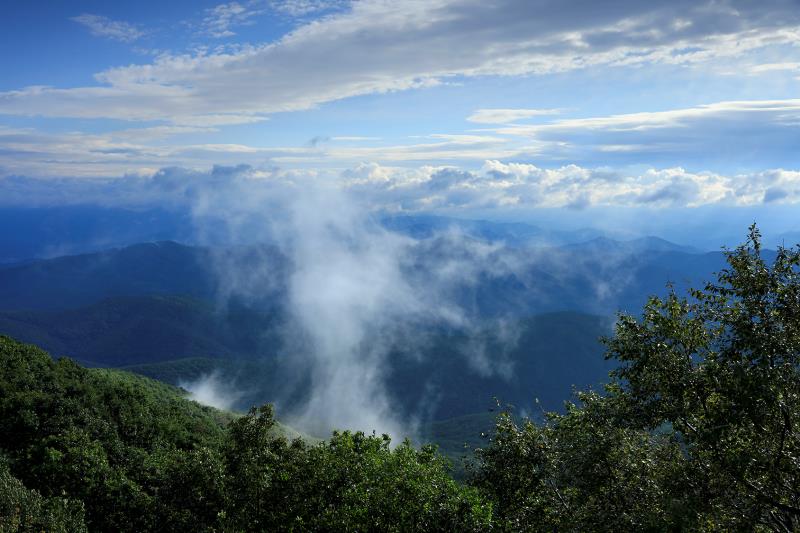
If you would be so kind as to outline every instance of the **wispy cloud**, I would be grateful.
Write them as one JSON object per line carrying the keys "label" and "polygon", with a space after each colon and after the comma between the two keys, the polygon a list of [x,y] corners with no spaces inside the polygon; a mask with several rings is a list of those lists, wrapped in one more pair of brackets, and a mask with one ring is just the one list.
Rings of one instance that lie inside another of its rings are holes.
{"label": "wispy cloud", "polygon": [[250,1],[242,3],[234,1],[228,3],[220,4],[205,11],[205,16],[202,22],[202,32],[214,38],[220,38],[231,37],[237,34],[233,30],[238,26],[253,24],[254,18],[266,12],[268,8],[264,2],[254,1]]}
{"label": "wispy cloud", "polygon": [[[796,43],[800,37],[800,13],[791,2],[748,4],[688,0],[654,2],[622,1],[576,16],[585,7],[579,2],[552,2],[437,0],[390,2],[366,1],[354,3],[351,8],[302,25],[276,42],[212,53],[161,56],[154,63],[113,68],[97,75],[100,86],[65,89],[27,88],[0,94],[0,113],[136,120],[164,119],[178,122],[197,115],[259,115],[312,108],[323,103],[359,95],[423,87],[456,76],[545,74],[602,65],[623,66],[655,64],[690,65],[723,57],[736,58],[763,47]],[[208,13],[206,28],[215,35],[227,36],[235,24],[248,23],[261,6],[234,2],[217,6]]]}
{"label": "wispy cloud", "polygon": [[230,384],[223,380],[219,373],[212,373],[200,377],[192,381],[180,381],[179,386],[189,392],[190,399],[204,405],[212,406],[218,409],[227,410],[233,408],[238,400],[244,395],[243,392],[235,389]]}
{"label": "wispy cloud", "polygon": [[777,71],[800,71],[800,62],[782,62],[780,63],[767,63],[755,65],[750,68],[751,73],[757,73]]}
{"label": "wispy cloud", "polygon": [[219,124],[256,122],[266,118],[249,115],[206,115],[189,117],[177,124],[130,128],[102,133],[48,133],[29,128],[0,128],[0,173],[36,176],[106,176],[146,172],[168,166],[208,168],[215,164],[279,165],[297,168],[351,168],[364,161],[382,164],[457,164],[476,167],[486,160],[536,161],[547,166],[575,163],[585,166],[645,164],[649,166],[717,169],[725,172],[764,168],[765,159],[770,167],[797,168],[800,164],[800,154],[795,150],[800,138],[800,99],[719,102],[707,105],[663,111],[552,120],[536,124],[509,123],[487,128],[480,134],[435,134],[384,140],[369,136],[318,135],[301,144],[285,146],[199,139],[196,134],[215,134]]}
{"label": "wispy cloud", "polygon": [[602,159],[610,163],[624,161],[633,162],[645,160],[649,162],[672,160],[684,165],[702,162],[725,162],[741,166],[760,165],[764,159],[796,162],[795,152],[791,147],[796,146],[800,137],[800,99],[772,100],[725,101],[694,107],[654,112],[643,112],[595,117],[557,120],[546,124],[525,125],[513,124],[490,130],[497,134],[523,137],[543,144],[543,149],[564,159],[588,161]]}
{"label": "wispy cloud", "polygon": [[331,10],[341,9],[350,4],[350,0],[272,0],[270,4],[273,9],[293,17],[301,17]]}
{"label": "wispy cloud", "polygon": [[299,146],[269,146],[229,142],[198,142],[197,134],[212,134],[216,129],[207,127],[163,125],[120,130],[103,133],[46,133],[30,128],[0,128],[0,175],[14,174],[41,177],[94,177],[147,173],[169,165],[206,169],[216,164],[280,165],[303,169],[348,168],[366,160],[382,164],[451,164],[474,165],[486,160],[545,161],[552,165],[568,161],[586,165],[660,164],[664,167],[677,165],[715,169],[720,161],[733,168],[744,167],[767,156],[772,167],[797,168],[799,162],[794,147],[800,135],[800,105],[794,100],[780,101],[729,102],[672,111],[562,120],[535,126],[511,125],[497,128],[494,135],[429,135],[399,143],[388,143],[375,138],[354,136],[319,137]]}
{"label": "wispy cloud", "polygon": [[101,15],[91,14],[83,14],[70,19],[87,27],[93,35],[123,42],[128,43],[134,42],[144,36],[146,32],[131,24],[123,21],[117,21]]}
{"label": "wispy cloud", "polygon": [[466,118],[469,122],[488,124],[506,124],[529,118],[559,114],[563,110],[557,109],[479,109]]}

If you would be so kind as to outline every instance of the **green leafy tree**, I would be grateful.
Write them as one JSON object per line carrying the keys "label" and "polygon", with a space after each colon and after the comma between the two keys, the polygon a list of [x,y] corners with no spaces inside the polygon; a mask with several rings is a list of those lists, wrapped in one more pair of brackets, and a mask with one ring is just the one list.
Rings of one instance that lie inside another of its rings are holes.
{"label": "green leafy tree", "polygon": [[615,337],[608,342],[609,356],[623,364],[614,374],[618,382],[613,392],[623,401],[626,418],[631,425],[652,429],[666,424],[684,447],[688,458],[685,489],[695,499],[691,506],[710,521],[726,528],[749,529],[761,527],[782,531],[800,530],[800,270],[800,249],[780,248],[771,265],[765,260],[758,229],[753,225],[746,244],[727,254],[729,267],[701,291],[693,291],[691,301],[672,294],[664,300],[651,299],[640,322],[628,316],[620,317]]}
{"label": "green leafy tree", "polygon": [[488,529],[491,523],[491,510],[474,490],[460,486],[450,478],[443,458],[431,447],[415,450],[407,441],[391,450],[389,436],[366,435],[360,432],[335,432],[327,442],[309,445],[300,440],[289,441],[271,432],[274,424],[271,406],[264,406],[233,422],[229,427],[228,470],[231,477],[226,526],[233,530],[260,531],[308,530],[313,531],[470,531]]}
{"label": "green leafy tree", "polygon": [[0,335],[0,453],[7,455],[9,474],[50,503],[68,499],[83,502],[86,526],[93,531],[200,531],[214,529],[218,520],[217,515],[222,509],[222,460],[217,450],[222,446],[224,431],[211,410],[183,399],[177,389],[121,372],[106,370],[88,370],[67,359],[53,360],[43,351]]}
{"label": "green leafy tree", "polygon": [[38,491],[27,489],[22,482],[11,475],[7,462],[4,458],[0,458],[0,533],[33,532],[45,531],[55,533],[85,533],[87,529],[84,520],[84,508],[81,502],[71,499],[57,497],[51,498],[44,498]]}
{"label": "green leafy tree", "polygon": [[675,508],[681,505],[667,488],[681,462],[681,448],[668,436],[620,426],[616,411],[608,400],[594,393],[580,393],[581,405],[568,404],[565,414],[550,413],[542,425],[529,420],[517,423],[508,412],[500,415],[490,445],[477,451],[480,467],[471,473],[470,482],[496,502],[497,528],[512,531],[657,531],[681,528],[681,519]]}
{"label": "green leafy tree", "polygon": [[620,362],[604,395],[579,393],[580,405],[568,405],[565,415],[550,414],[541,425],[528,420],[520,426],[508,415],[500,416],[492,442],[478,453],[479,465],[471,480],[496,503],[500,527],[517,530],[604,530],[608,531],[715,530],[800,530],[800,249],[779,248],[771,264],[766,260],[757,228],[751,227],[747,243],[727,253],[728,268],[719,273],[717,280],[683,298],[675,294],[649,300],[640,319],[621,314],[613,337],[607,340],[607,358]]}

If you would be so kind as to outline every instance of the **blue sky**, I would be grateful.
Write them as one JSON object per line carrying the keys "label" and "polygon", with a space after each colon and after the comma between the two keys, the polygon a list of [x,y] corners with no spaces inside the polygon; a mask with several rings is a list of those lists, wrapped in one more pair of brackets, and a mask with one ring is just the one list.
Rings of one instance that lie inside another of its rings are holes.
{"label": "blue sky", "polygon": [[593,207],[677,208],[792,205],[800,200],[800,11],[797,1],[661,1],[427,0],[423,1],[243,0],[236,2],[7,2],[0,23],[0,189],[7,201],[36,201],[44,179],[60,201],[73,201],[74,180],[142,179],[149,191],[167,175],[196,181],[219,166],[235,168],[248,179],[325,180],[351,190],[380,209],[485,213],[542,208],[586,209]]}

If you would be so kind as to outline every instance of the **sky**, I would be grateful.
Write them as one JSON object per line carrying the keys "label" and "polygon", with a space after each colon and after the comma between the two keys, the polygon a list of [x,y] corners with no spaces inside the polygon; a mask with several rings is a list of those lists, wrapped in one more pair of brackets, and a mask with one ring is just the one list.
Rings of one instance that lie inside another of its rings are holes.
{"label": "sky", "polygon": [[225,187],[219,176],[248,180],[282,180],[302,188],[303,180],[318,180],[352,192],[377,209],[510,219],[536,210],[555,209],[580,216],[595,209],[673,210],[754,208],[781,211],[784,230],[800,230],[791,207],[800,201],[800,8],[798,0],[737,1],[733,0],[491,0],[243,0],[227,3],[200,1],[149,2],[3,1],[0,31],[0,204],[88,202],[87,189],[102,183],[97,202],[156,202],[199,181]]}

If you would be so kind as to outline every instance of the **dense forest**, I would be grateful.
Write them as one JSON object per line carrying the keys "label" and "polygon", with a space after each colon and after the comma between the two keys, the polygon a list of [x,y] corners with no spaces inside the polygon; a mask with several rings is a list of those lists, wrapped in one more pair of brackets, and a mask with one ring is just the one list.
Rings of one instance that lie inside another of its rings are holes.
{"label": "dense forest", "polygon": [[640,317],[621,313],[606,346],[606,357],[615,367],[603,392],[580,392],[563,412],[528,420],[504,411],[467,465],[464,480],[454,480],[451,466],[433,447],[391,442],[386,436],[341,431],[320,442],[286,437],[268,404],[238,416],[186,401],[180,389],[118,370],[84,368],[66,358],[53,360],[44,350],[0,337],[0,531],[264,531],[287,530],[410,531],[578,531],[755,530],[790,531],[800,529],[800,249],[780,249],[772,262],[763,258],[759,231],[752,227],[747,243],[727,253],[727,268],[700,290],[649,299]]}

